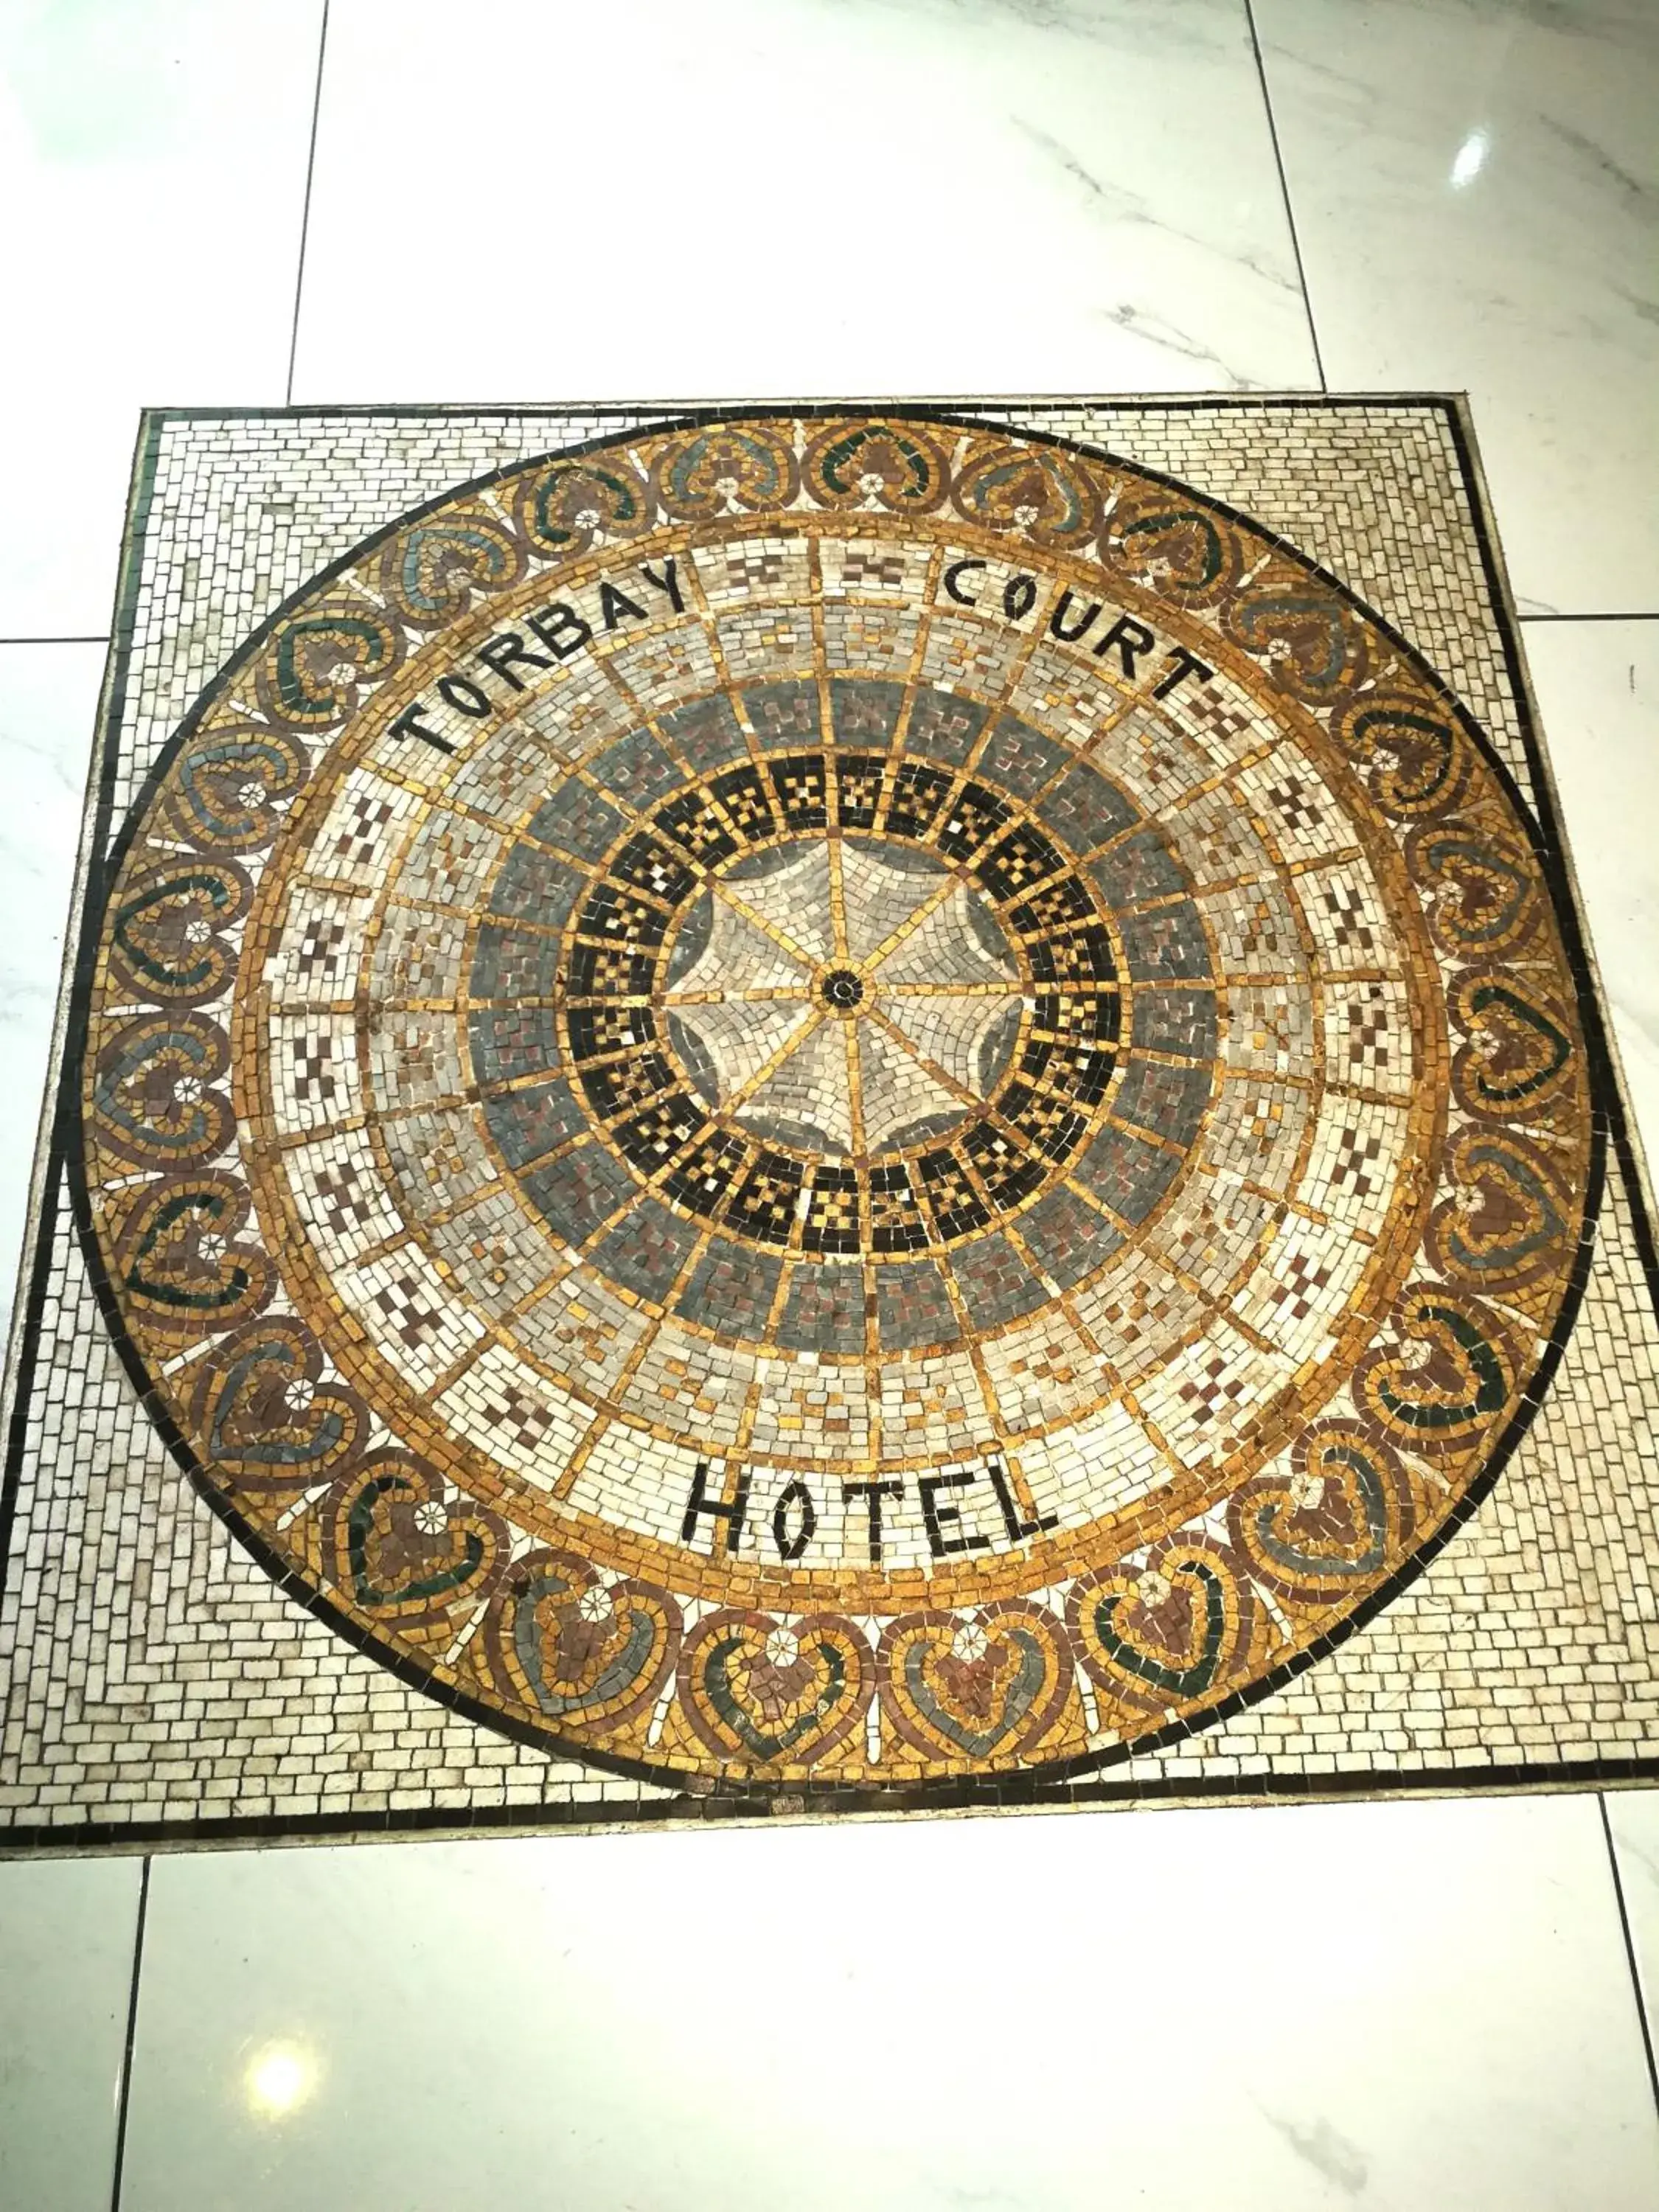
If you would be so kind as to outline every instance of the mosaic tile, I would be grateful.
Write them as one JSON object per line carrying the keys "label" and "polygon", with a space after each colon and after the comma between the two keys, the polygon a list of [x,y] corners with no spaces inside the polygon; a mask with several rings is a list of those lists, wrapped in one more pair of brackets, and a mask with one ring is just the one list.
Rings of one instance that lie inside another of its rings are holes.
{"label": "mosaic tile", "polygon": [[[1454,410],[1240,402],[628,416],[152,417],[146,434],[66,1065],[22,1349],[3,1632],[17,1698],[0,1759],[0,1820],[22,1840],[565,1819],[1394,1784],[1404,1778],[1551,1777],[1643,1759],[1659,1716],[1646,1628],[1659,1333],[1641,1207]],[[295,483],[293,549],[222,533],[202,568],[198,491]],[[252,630],[240,567],[258,555],[270,593]]]}

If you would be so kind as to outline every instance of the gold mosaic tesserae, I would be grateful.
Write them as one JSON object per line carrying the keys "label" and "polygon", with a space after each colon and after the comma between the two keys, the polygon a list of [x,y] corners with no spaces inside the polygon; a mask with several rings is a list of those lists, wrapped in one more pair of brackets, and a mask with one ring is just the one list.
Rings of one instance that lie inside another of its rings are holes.
{"label": "gold mosaic tesserae", "polygon": [[[1540,1413],[1595,1388],[1557,1376],[1585,1287],[1616,1115],[1563,865],[1511,687],[1494,738],[1397,627],[1276,528],[1207,489],[1199,402],[1188,473],[1104,450],[1059,411],[731,410],[605,426],[436,477],[276,591],[272,580],[118,790],[90,897],[58,1142],[125,1407],[143,1394],[131,1464],[199,1521],[179,1468],[229,1528],[190,1604],[261,1577],[311,1658],[276,1661],[275,1709],[333,1713],[368,1669],[456,1745],[404,1802],[428,1819],[491,1807],[574,1809],[1011,1800],[1216,1756],[1213,1779],[1434,1767],[1411,1737],[1414,1632],[1368,1686],[1371,1711],[1321,1722],[1357,1627],[1401,1619]],[[258,1771],[260,1815],[352,1819],[361,1781],[283,1783],[300,1718]],[[1240,422],[1294,436],[1296,418],[1241,403],[1212,428],[1235,477]],[[1444,535],[1474,574],[1482,544],[1472,493]],[[1408,430],[1453,453],[1455,412],[1422,403]],[[1503,636],[1497,586],[1467,620]],[[1620,1234],[1641,1240],[1625,1159]],[[1467,1625],[1435,1597],[1449,1655]],[[310,1667],[356,1669],[320,1698]]]}

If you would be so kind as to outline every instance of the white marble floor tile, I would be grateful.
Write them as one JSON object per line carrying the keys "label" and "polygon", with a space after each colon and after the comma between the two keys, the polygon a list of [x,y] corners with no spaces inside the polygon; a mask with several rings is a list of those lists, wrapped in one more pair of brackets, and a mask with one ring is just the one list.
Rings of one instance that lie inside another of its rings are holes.
{"label": "white marble floor tile", "polygon": [[1184,388],[1307,384],[1315,368],[1248,25],[1235,0],[1047,0],[1028,6],[983,0],[622,0],[586,9],[507,0],[460,21],[446,0],[336,0],[330,22],[295,388],[301,400],[693,397]]}
{"label": "white marble floor tile", "polygon": [[1659,9],[1634,0],[1255,0],[1266,70],[1329,388],[1468,389],[1515,585],[1524,605],[1570,611],[1659,610],[1659,533],[1652,489],[1659,404]]}
{"label": "white marble floor tile", "polygon": [[0,757],[5,764],[5,801],[0,808],[0,1060],[6,1075],[0,1085],[0,1336],[9,1314],[26,1217],[28,1182],[45,1086],[85,785],[105,654],[102,644],[0,645]]}
{"label": "white marble floor tile", "polygon": [[127,2024],[142,1863],[130,1859],[0,1863],[0,2203],[13,2212],[108,2212],[113,2174],[118,2092]]}
{"label": "white marble floor tile", "polygon": [[0,351],[0,398],[5,409],[4,478],[10,525],[0,550],[0,637],[94,634],[107,627],[129,469],[143,404],[281,402],[287,373],[322,0],[149,0],[139,9],[118,0],[18,0],[4,10],[0,76],[0,294],[7,304],[8,341]]}
{"label": "white marble floor tile", "polygon": [[1659,822],[1659,620],[1607,623],[1532,622],[1524,626],[1527,654],[1557,782],[1566,831],[1632,1103],[1650,1168],[1659,1164],[1659,854],[1655,828]]}
{"label": "white marble floor tile", "polygon": [[1634,1790],[1607,1792],[1605,1802],[1618,1865],[1630,1937],[1651,2036],[1659,2038],[1659,1790]]}
{"label": "white marble floor tile", "polygon": [[132,2085],[124,2212],[268,2212],[342,2201],[345,2176],[374,2177],[374,2201],[422,2212],[494,2198],[589,2212],[1001,2207],[1038,2212],[1144,2203],[1163,2212],[1315,2212],[1354,2202],[1382,2212],[1645,2212],[1659,2197],[1659,2136],[1595,1801],[1549,1798],[718,1832],[169,1857],[154,1869]]}

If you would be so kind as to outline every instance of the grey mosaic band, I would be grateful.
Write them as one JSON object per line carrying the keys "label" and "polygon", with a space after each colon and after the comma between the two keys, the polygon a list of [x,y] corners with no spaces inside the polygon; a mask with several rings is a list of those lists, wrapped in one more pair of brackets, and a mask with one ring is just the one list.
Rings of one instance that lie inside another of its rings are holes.
{"label": "grey mosaic band", "polygon": [[[1574,1231],[1599,1199],[1598,1030],[1544,795],[1536,789],[1453,416],[1429,402],[1362,410],[1378,526],[1326,566],[1395,590],[1381,626],[1230,512],[1236,422],[1297,446],[1316,510],[1323,439],[1355,458],[1350,410],[1192,403],[1142,413],[1138,438],[1185,441],[1197,496],[1172,510],[1160,477],[1006,434],[991,411],[848,420],[712,416],[650,439],[602,437],[589,464],[669,503],[610,541],[580,467],[520,469],[431,510],[473,532],[464,581],[404,527],[289,611],[198,709],[135,818],[106,907],[85,1104],[105,1308],[168,1437],[288,1595],[270,1597],[324,1669],[362,1670],[474,1753],[465,1773],[397,1803],[314,1761],[48,1788],[45,1729],[19,1736],[19,1828],[97,1819],[120,1833],[200,1832],[209,1780],[253,1816],[359,1826],[363,1813],[568,1817],[775,1802],[927,1802],[1194,1786],[1376,1786],[1460,1762],[1456,1682],[1379,1745],[1364,1662],[1462,1546],[1504,1538],[1498,1505],[1529,1452],[1565,1498],[1573,1430],[1605,1404],[1573,1371],[1608,1296],[1636,1401],[1651,1390],[1651,1283],[1597,1272],[1642,1230],[1620,1156],[1595,1249]],[[1438,538],[1462,549],[1455,617],[1389,547],[1390,469],[1439,484]],[[1557,1771],[1641,1754],[1641,1712],[1553,1738]],[[1324,1725],[1298,1734],[1299,1679],[1358,1700],[1345,1770]],[[1498,747],[1457,713],[1404,638],[1437,645]],[[276,1700],[296,1721],[341,1713],[283,1662]],[[260,1587],[185,1499],[222,1585]],[[1025,416],[1122,453],[1115,423]],[[130,1420],[131,1481],[173,1483]],[[40,1379],[50,1277],[33,1309],[25,1382]],[[483,565],[505,598],[460,641]],[[1490,1771],[1512,1772],[1504,1722],[1473,1747]],[[270,1255],[246,1242],[249,1168]],[[905,507],[921,452],[939,495]]]}

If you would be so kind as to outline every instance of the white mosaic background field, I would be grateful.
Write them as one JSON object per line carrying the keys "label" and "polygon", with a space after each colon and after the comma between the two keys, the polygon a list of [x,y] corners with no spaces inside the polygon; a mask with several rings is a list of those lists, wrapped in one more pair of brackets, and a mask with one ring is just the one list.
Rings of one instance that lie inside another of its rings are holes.
{"label": "white mosaic background field", "polygon": [[[64,1206],[59,1206],[0,1632],[6,1723],[0,1750],[0,1826],[62,1835],[114,1824],[174,1822],[182,1842],[198,1820],[465,1820],[474,1813],[613,1820],[674,1794],[556,1760],[457,1717],[354,1650],[279,1592],[182,1479],[134,1400],[105,1334]],[[1659,1747],[1659,1605],[1656,1604],[1659,1338],[1615,1164],[1587,1297],[1549,1401],[1484,1507],[1388,1612],[1291,1686],[1197,1738],[1105,1771],[1110,1790],[1236,1793],[1331,1777],[1347,1788],[1400,1775],[1554,1768],[1638,1757]],[[498,465],[661,418],[654,413],[167,416],[161,422],[118,730],[112,830],[177,721],[241,637],[319,569],[410,506]],[[1281,532],[1400,628],[1460,691],[1527,788],[1518,720],[1449,422],[1428,404],[1142,406],[1037,401],[962,410],[1083,440],[1189,482]]]}

